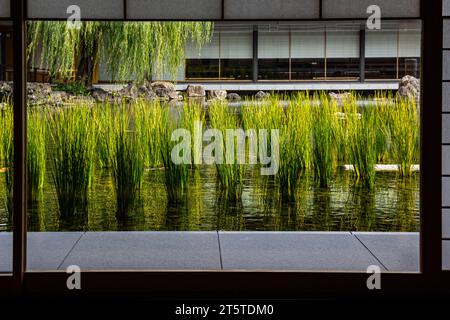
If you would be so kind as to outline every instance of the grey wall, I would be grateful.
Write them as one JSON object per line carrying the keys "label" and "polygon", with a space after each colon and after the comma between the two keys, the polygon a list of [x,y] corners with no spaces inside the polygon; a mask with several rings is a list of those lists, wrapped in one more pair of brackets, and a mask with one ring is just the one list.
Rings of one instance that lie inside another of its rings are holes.
{"label": "grey wall", "polygon": [[443,0],[443,66],[442,109],[442,208],[442,226],[443,248],[443,269],[450,270],[450,0]]}
{"label": "grey wall", "polygon": [[366,10],[371,5],[378,5],[381,10],[381,14],[382,18],[403,17],[420,17],[420,0],[352,0],[323,0],[323,18],[363,18],[368,17]]}
{"label": "grey wall", "polygon": [[43,18],[66,19],[70,16],[67,12],[67,8],[71,5],[78,5],[81,10],[81,19],[122,19],[124,13],[123,0],[43,0],[28,0],[28,4],[27,8],[28,12],[28,18]]}
{"label": "grey wall", "polygon": [[10,17],[10,0],[0,0],[0,18],[6,18]]}
{"label": "grey wall", "polygon": [[131,19],[207,19],[205,20],[221,19],[222,15],[222,5],[221,0],[127,0],[127,17]]}
{"label": "grey wall", "polygon": [[[235,19],[252,20],[271,19],[275,20],[294,19],[318,19],[320,15],[320,0],[224,0],[222,8],[222,0],[127,0],[127,8],[123,7],[124,0],[28,0],[28,18],[54,18],[63,19],[67,18],[66,8],[72,4],[79,5],[82,11],[82,17],[89,19],[120,19],[125,17],[125,10],[127,18],[132,19],[203,19],[230,20]],[[387,18],[405,17],[416,18],[420,16],[420,0],[323,0],[322,9],[323,18],[364,18],[370,16],[366,12],[367,7],[374,4],[380,6],[382,17]],[[1,3],[10,0],[0,0]]]}

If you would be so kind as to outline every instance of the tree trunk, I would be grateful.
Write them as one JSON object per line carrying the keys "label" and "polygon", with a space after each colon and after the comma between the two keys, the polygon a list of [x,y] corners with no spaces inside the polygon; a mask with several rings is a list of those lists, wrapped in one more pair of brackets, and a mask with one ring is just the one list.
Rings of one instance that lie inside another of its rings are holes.
{"label": "tree trunk", "polygon": [[87,52],[86,47],[84,41],[81,41],[79,50],[79,54],[78,65],[76,73],[76,81],[81,83],[88,87],[92,85],[95,66],[98,60],[98,39],[96,39],[93,45],[93,53],[92,55]]}

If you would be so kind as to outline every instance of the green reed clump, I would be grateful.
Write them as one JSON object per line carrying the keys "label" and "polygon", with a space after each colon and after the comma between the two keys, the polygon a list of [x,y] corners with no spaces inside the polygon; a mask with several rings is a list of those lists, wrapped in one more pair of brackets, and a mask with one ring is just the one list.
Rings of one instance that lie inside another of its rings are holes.
{"label": "green reed clump", "polygon": [[113,143],[114,133],[113,129],[114,129],[112,121],[113,117],[112,115],[114,107],[114,105],[107,103],[103,103],[97,105],[92,109],[93,121],[95,128],[95,150],[96,162],[99,168],[110,168],[111,164],[112,154],[110,153],[111,149],[110,147]]}
{"label": "green reed clump", "polygon": [[311,107],[309,99],[303,94],[299,94],[290,101],[288,106],[285,111],[283,124],[279,130],[280,134],[279,168],[277,176],[279,182],[279,186],[283,200],[288,201],[295,201],[295,194],[300,174],[308,169],[310,165],[311,158]]}
{"label": "green reed clump", "polygon": [[92,119],[93,114],[90,106],[83,103],[79,103],[69,108],[53,109],[49,109],[47,115],[51,140],[52,145],[48,148],[54,166],[53,175],[53,181],[55,185],[59,208],[59,211],[62,217],[70,217],[76,214],[83,214],[86,212],[88,197],[88,192],[92,177],[93,170],[95,137],[94,132],[94,127]]}
{"label": "green reed clump", "polygon": [[[164,167],[165,185],[169,203],[177,203],[183,201],[184,196],[184,192],[186,188],[189,174],[188,167],[190,160],[190,156],[187,161],[175,162],[172,156],[174,148],[181,141],[174,139],[172,139],[174,131],[181,128],[181,121],[172,114],[170,107],[165,107],[162,109],[163,115],[162,120],[162,124],[160,128],[161,148],[161,157]],[[186,155],[182,154],[178,154],[178,158],[185,158]]]}
{"label": "green reed clump", "polygon": [[375,180],[375,167],[377,159],[377,123],[376,108],[372,106],[364,107],[362,114],[357,106],[356,96],[353,96],[344,102],[345,120],[344,118],[345,127],[346,155],[349,161],[353,166],[355,177],[363,183],[366,187],[371,188]]}
{"label": "green reed clump", "polygon": [[45,116],[42,110],[33,108],[29,110],[28,114],[27,131],[28,136],[27,149],[27,168],[28,190],[28,198],[33,201],[37,199],[41,192],[44,185],[46,165],[46,131]]}
{"label": "green reed clump", "polygon": [[389,109],[390,118],[389,124],[390,148],[392,159],[398,164],[401,176],[403,177],[407,177],[411,175],[411,165],[418,161],[419,161],[419,153],[420,123],[416,104],[414,99],[404,99],[398,98],[395,102]]}
{"label": "green reed clump", "polygon": [[393,159],[389,159],[390,155],[389,148],[390,143],[389,138],[389,133],[390,113],[389,108],[391,104],[392,99],[392,95],[390,93],[389,95],[384,92],[376,92],[374,96],[374,106],[377,110],[375,114],[376,118],[376,144],[377,162],[380,163],[386,162]]}
{"label": "green reed clump", "polygon": [[164,115],[163,108],[160,101],[151,101],[139,100],[135,102],[136,113],[137,117],[140,117],[140,121],[136,123],[141,125],[140,131],[141,139],[143,139],[144,147],[143,147],[145,162],[145,166],[153,168],[162,166],[161,150],[162,146],[161,137],[161,126],[163,125]]}
{"label": "green reed clump", "polygon": [[4,100],[4,102],[0,104],[2,107],[0,111],[0,144],[1,142],[0,151],[0,169],[5,170],[5,189],[6,193],[5,197],[6,207],[10,215],[12,215],[13,209],[13,161],[14,155],[13,132],[13,112],[12,105],[9,100]]}
{"label": "green reed clump", "polygon": [[112,117],[113,136],[112,141],[112,145],[109,151],[112,157],[110,161],[112,169],[113,182],[115,191],[116,198],[117,214],[121,216],[126,215],[134,206],[139,195],[143,179],[144,171],[145,154],[144,147],[145,149],[144,141],[142,137],[142,118],[135,109],[136,105],[120,105],[115,108]]}
{"label": "green reed clump", "polygon": [[[328,187],[333,176],[334,166],[335,168],[336,148],[337,144],[336,139],[340,136],[336,134],[338,126],[338,116],[336,102],[329,99],[325,94],[320,94],[320,105],[312,107],[312,144],[313,142],[312,153],[313,169],[315,179],[319,186],[324,187]],[[315,96],[314,100],[318,99]]]}
{"label": "green reed clump", "polygon": [[201,105],[195,102],[193,103],[187,103],[183,104],[181,119],[182,127],[189,131],[191,136],[191,168],[198,168],[198,164],[197,166],[196,163],[201,163],[202,155],[202,150],[203,128],[205,121],[205,113]]}
{"label": "green reed clump", "polygon": [[[226,102],[214,101],[209,108],[209,114],[212,128],[219,130],[224,136],[216,142],[219,150],[216,148],[215,152],[219,152],[218,157],[216,156],[216,169],[222,191],[227,198],[234,201],[242,199],[242,188],[244,168],[244,163],[238,160],[243,157],[245,158],[245,154],[240,154],[237,141],[233,135],[233,141],[228,141],[227,130],[232,130],[241,129],[242,127],[239,120],[239,117],[234,110],[230,110],[228,104]],[[233,145],[233,150],[229,148]],[[217,159],[222,159],[218,161]]]}

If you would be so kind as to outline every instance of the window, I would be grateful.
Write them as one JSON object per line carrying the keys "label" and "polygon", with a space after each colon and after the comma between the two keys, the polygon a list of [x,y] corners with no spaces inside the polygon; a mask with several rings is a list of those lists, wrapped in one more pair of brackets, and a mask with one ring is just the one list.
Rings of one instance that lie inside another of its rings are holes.
{"label": "window", "polygon": [[366,31],[365,52],[365,75],[366,79],[397,79],[397,52],[398,48],[397,39],[397,33],[394,31]]}
{"label": "window", "polygon": [[323,30],[318,31],[291,31],[291,80],[320,80],[324,78],[325,74],[325,34]]}
{"label": "window", "polygon": [[253,42],[252,33],[249,28],[240,28],[237,30],[232,30],[216,31],[213,36],[211,43],[205,46],[200,49],[194,44],[189,45],[186,51],[186,67],[185,72],[187,80],[224,80],[247,81],[252,80],[253,66]]}
{"label": "window", "polygon": [[359,50],[359,31],[352,31],[345,30],[341,31],[327,31],[326,36],[326,61],[327,79],[330,80],[336,79],[341,80],[355,80],[359,78],[360,67]]}
{"label": "window", "polygon": [[289,66],[290,50],[289,45],[290,41],[289,32],[264,32],[258,32],[258,80],[289,80],[290,64]]}
{"label": "window", "polygon": [[188,45],[186,49],[186,79],[196,80],[219,79],[220,47],[219,34],[215,31],[210,43],[206,44],[200,49],[194,44]]}
{"label": "window", "polygon": [[419,31],[413,30],[405,30],[407,31],[400,30],[398,34],[399,38],[399,58],[398,69],[399,79],[406,75],[410,75],[419,78],[420,76],[420,52],[421,36]]}
{"label": "window", "polygon": [[224,80],[252,80],[253,60],[253,33],[250,31],[235,31],[231,32],[220,32],[220,78]]}

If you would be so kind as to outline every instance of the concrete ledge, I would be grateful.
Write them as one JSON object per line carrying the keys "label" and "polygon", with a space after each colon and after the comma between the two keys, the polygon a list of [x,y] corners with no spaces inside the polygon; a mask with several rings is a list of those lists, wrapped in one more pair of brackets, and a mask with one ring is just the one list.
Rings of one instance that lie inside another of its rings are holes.
{"label": "concrete ledge", "polygon": [[[210,232],[45,232],[28,234],[28,270],[63,270],[70,265],[78,265],[84,270],[264,270],[343,271],[366,272],[368,265],[378,265],[384,271],[397,271],[414,272],[418,271],[419,255],[419,233],[362,233],[340,232]],[[5,272],[12,270],[12,233],[0,233],[0,271]],[[450,241],[444,241],[443,251],[445,267],[450,268]]]}
{"label": "concrete ledge", "polygon": [[[207,90],[247,91],[292,91],[305,90],[316,91],[329,90],[333,91],[352,90],[364,90],[362,91],[371,90],[398,90],[399,85],[398,82],[367,82],[363,83],[357,82],[315,82],[293,83],[268,83],[261,82],[257,83],[194,83],[197,85],[202,85]],[[180,91],[185,91],[189,83],[180,83],[176,85],[176,89]]]}
{"label": "concrete ledge", "polygon": [[[28,247],[27,251],[28,269],[33,270],[57,270],[67,255],[72,249],[83,234],[83,232],[49,232],[41,233],[29,232],[27,243]],[[8,271],[12,270],[12,233],[0,233],[0,271]]]}
{"label": "concrete ledge", "polygon": [[442,266],[443,270],[450,270],[450,242],[449,240],[445,240],[442,244]]}
{"label": "concrete ledge", "polygon": [[369,265],[379,265],[378,261],[348,232],[256,232],[252,233],[246,232],[219,232],[224,269],[241,270],[253,269],[258,270],[315,270],[338,271],[365,271]]}
{"label": "concrete ledge", "polygon": [[[375,171],[380,172],[395,172],[400,170],[399,165],[395,164],[376,164],[375,167]],[[344,170],[349,171],[354,171],[354,166],[350,164],[348,164],[342,166]],[[410,166],[410,170],[414,172],[420,171],[420,165],[416,164]]]}
{"label": "concrete ledge", "polygon": [[142,269],[159,270],[180,270],[221,269],[220,261],[219,246],[216,232],[86,232],[77,245],[70,253],[62,264],[63,269],[72,264],[78,265],[83,270],[101,270],[105,269],[124,270],[138,270]]}
{"label": "concrete ledge", "polygon": [[419,233],[388,233],[384,234],[365,232],[353,232],[353,235],[358,238],[365,247],[382,262],[385,268],[390,271],[419,271]]}

